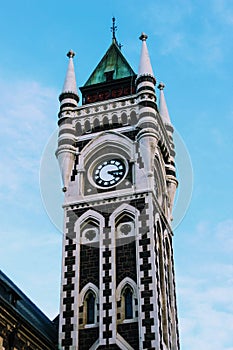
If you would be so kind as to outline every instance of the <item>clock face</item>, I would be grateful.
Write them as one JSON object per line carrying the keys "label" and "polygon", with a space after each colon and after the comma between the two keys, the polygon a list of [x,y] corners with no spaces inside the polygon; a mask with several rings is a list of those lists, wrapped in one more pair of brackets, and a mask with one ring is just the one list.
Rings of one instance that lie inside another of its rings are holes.
{"label": "clock face", "polygon": [[126,167],[124,162],[120,159],[114,159],[116,158],[112,159],[106,160],[97,165],[94,170],[94,180],[97,185],[105,188],[107,187],[111,187],[115,185],[121,181],[124,177],[126,172]]}

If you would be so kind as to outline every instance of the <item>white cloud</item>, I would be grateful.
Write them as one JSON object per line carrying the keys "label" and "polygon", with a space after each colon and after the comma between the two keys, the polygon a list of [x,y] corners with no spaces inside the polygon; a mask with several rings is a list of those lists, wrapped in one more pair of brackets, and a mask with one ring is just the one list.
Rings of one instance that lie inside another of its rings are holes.
{"label": "white cloud", "polygon": [[232,348],[233,340],[233,263],[232,252],[233,220],[229,218],[218,223],[214,223],[210,219],[201,221],[197,224],[194,232],[190,233],[189,237],[185,243],[192,245],[192,254],[186,257],[186,268],[182,268],[182,275],[179,275],[179,268],[177,275],[177,291],[180,321],[181,341],[182,349],[197,350],[228,350]]}
{"label": "white cloud", "polygon": [[[60,275],[59,277],[61,246],[61,235],[49,221],[43,208],[39,185],[40,160],[45,146],[51,134],[56,128],[58,104],[58,92],[35,81],[4,81],[0,79],[0,92],[1,96],[0,105],[0,138],[1,142],[0,175],[1,186],[0,195],[0,209],[2,213],[1,222],[1,239],[0,253],[2,260],[1,268],[37,305],[43,309],[43,305],[47,305],[45,312],[52,317],[56,315],[58,306]],[[53,303],[45,302],[52,299]]]}
{"label": "white cloud", "polygon": [[24,199],[31,189],[38,186],[39,162],[41,154],[49,136],[56,126],[57,97],[57,93],[54,89],[42,86],[38,83],[33,81],[6,81],[0,80],[0,92],[1,96],[0,105],[0,119],[1,127],[0,132],[2,152],[0,162],[1,169],[0,176],[1,183],[5,185],[1,189],[0,198],[4,201],[10,201],[14,198],[20,198],[21,204],[30,202],[30,198]]}

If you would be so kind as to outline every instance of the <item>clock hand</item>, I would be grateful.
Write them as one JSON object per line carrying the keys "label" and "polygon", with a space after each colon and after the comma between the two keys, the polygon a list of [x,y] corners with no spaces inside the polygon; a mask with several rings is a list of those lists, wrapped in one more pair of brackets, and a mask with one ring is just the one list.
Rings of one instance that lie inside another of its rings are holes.
{"label": "clock hand", "polygon": [[116,170],[109,170],[107,173],[111,175],[120,175],[118,174],[122,171]]}

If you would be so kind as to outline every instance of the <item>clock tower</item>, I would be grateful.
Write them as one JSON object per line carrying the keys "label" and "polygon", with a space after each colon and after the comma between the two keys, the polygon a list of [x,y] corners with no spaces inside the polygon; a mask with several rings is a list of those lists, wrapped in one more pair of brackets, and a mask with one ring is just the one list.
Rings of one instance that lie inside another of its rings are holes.
{"label": "clock tower", "polygon": [[155,90],[156,81],[151,65],[146,42],[147,36],[143,33],[140,37],[142,44],[138,74],[135,73],[123,55],[115,36],[115,21],[113,21],[113,36],[111,45],[81,90],[82,96],[82,105],[77,91],[73,61],[74,51],[68,52],[69,62],[63,90],[59,98],[60,102],[58,147],[56,152],[62,176],[64,196],[64,229],[59,336],[60,349],[66,350],[107,349],[142,349],[179,350],[179,345],[173,257],[171,224],[173,202],[177,184],[174,160],[173,128],[171,124],[163,92],[164,85],[160,82],[160,103],[158,108]]}

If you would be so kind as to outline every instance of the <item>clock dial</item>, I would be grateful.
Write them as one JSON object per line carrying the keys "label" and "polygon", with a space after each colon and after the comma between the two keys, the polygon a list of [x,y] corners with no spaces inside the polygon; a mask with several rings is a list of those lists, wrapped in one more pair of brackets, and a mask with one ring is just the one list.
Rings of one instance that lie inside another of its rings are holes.
{"label": "clock dial", "polygon": [[110,159],[104,161],[98,165],[96,167],[94,171],[94,180],[97,185],[103,187],[110,187],[115,185],[121,181],[124,177],[126,172],[126,168],[124,162],[120,159]]}

